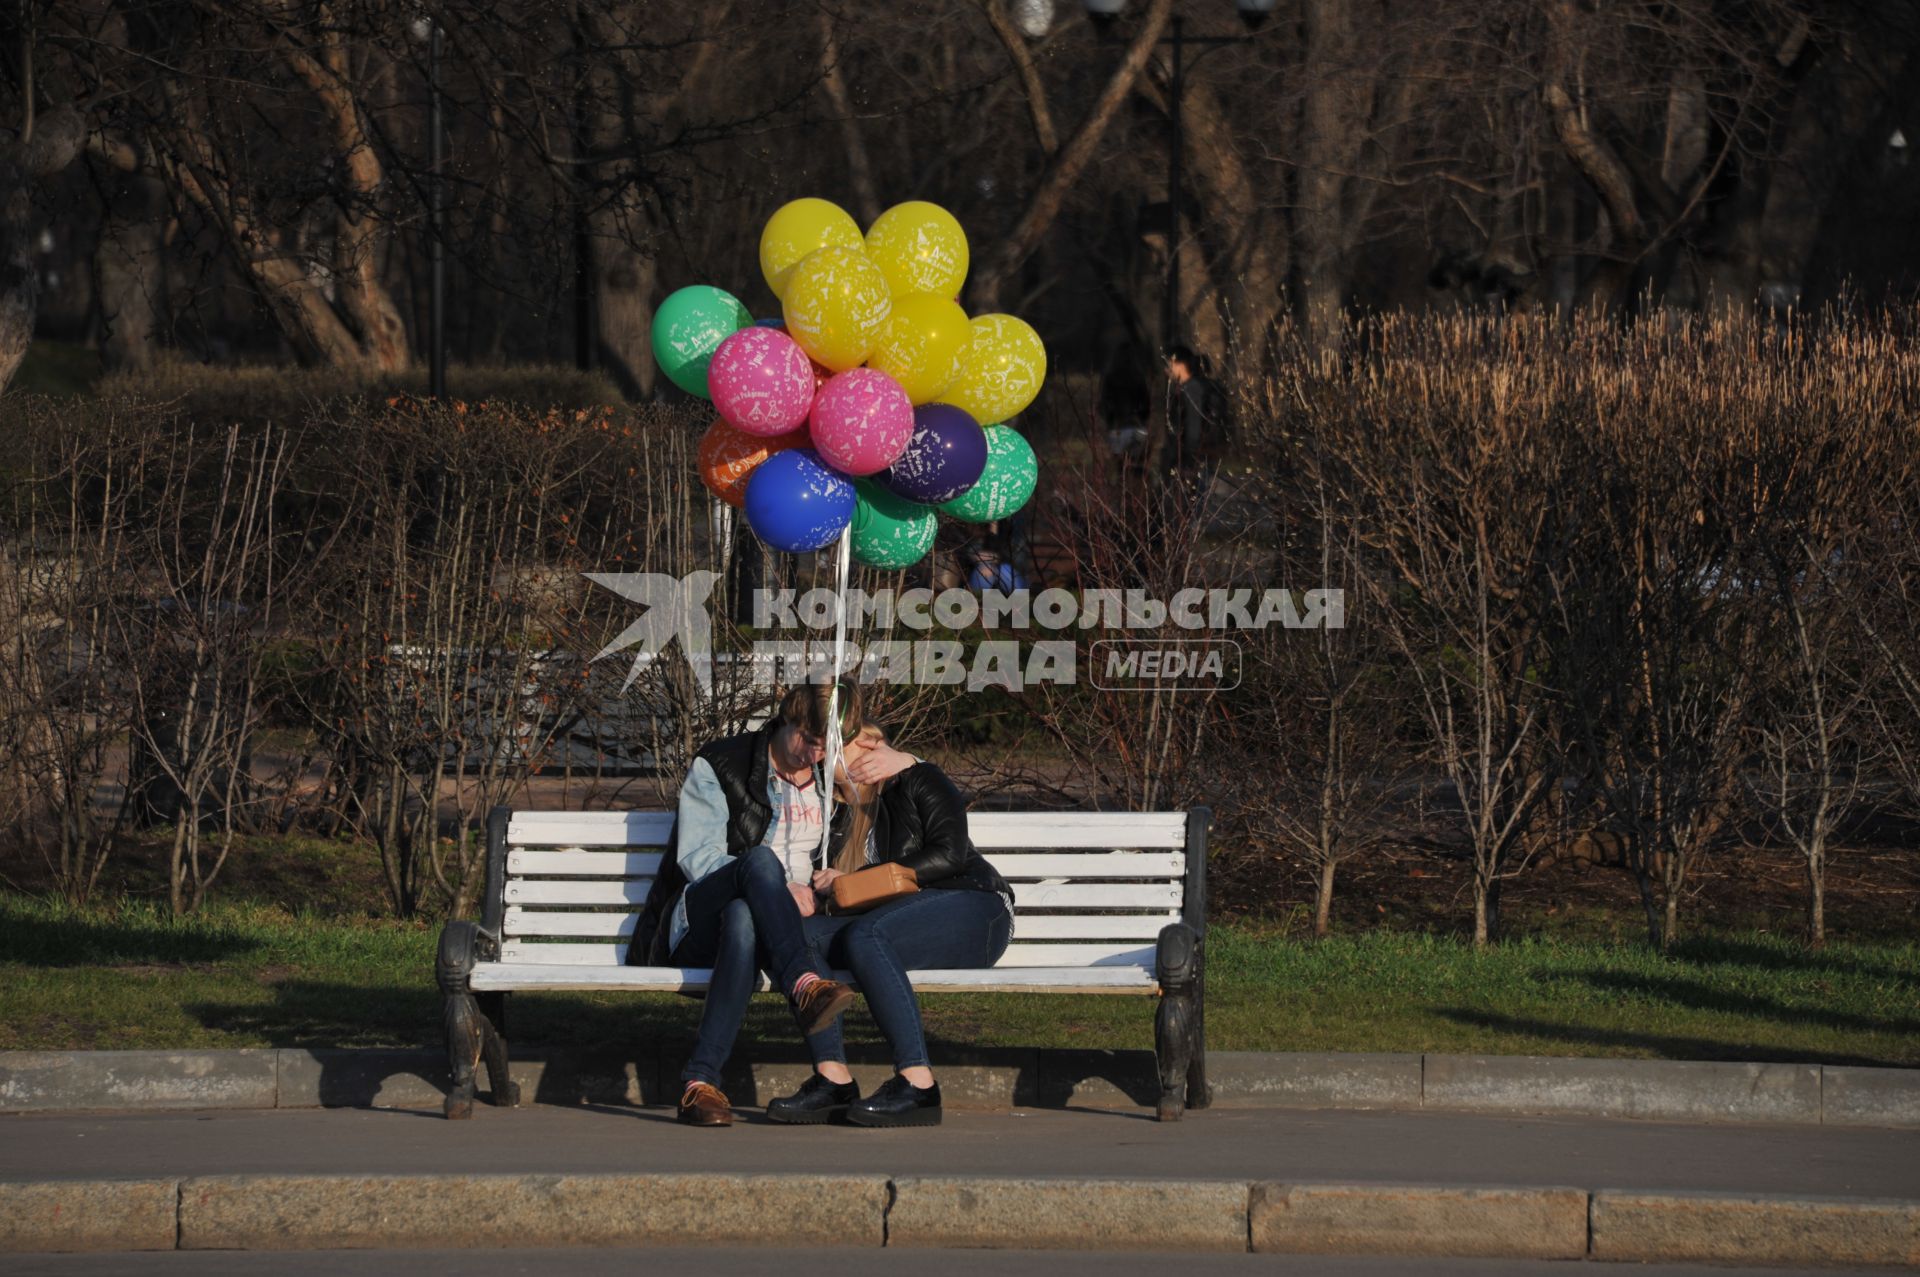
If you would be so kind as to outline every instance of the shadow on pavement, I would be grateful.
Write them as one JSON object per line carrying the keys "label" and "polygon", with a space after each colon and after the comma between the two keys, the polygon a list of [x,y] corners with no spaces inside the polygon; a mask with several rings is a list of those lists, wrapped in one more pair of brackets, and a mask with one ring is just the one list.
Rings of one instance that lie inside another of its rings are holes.
{"label": "shadow on pavement", "polygon": [[[188,1003],[183,1009],[204,1026],[304,1053],[306,1058],[283,1065],[283,1103],[352,1106],[436,1103],[449,1084],[442,1035],[442,997],[431,985],[378,987],[287,978],[269,984],[263,1000]],[[506,998],[506,1035],[523,1101],[575,1106],[671,1105],[679,1095],[681,1067],[693,1047],[701,1001],[667,994],[517,994]],[[1159,1091],[1152,1051],[986,1049],[934,1033],[928,1037],[935,1068],[958,1098],[1034,1109],[1118,1103],[1152,1107]],[[812,1070],[783,999],[756,996],[727,1071],[723,1087],[736,1106],[755,1107],[792,1090]],[[888,1049],[858,1008],[846,1020],[850,1063],[873,1086],[890,1071]],[[484,1102],[489,1082],[483,1066],[477,1074]]]}

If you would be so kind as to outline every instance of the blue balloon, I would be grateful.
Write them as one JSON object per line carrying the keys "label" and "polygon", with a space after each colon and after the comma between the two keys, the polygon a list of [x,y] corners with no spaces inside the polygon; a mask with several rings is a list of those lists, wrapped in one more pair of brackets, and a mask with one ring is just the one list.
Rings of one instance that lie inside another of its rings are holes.
{"label": "blue balloon", "polygon": [[753,326],[769,328],[785,331],[786,325],[783,317],[774,317],[756,319]]}
{"label": "blue balloon", "polygon": [[798,448],[776,453],[758,466],[749,477],[745,498],[745,511],[750,526],[765,545],[793,554],[820,549],[836,540],[849,525],[856,506],[856,490],[849,479],[823,462],[813,448]]}
{"label": "blue balloon", "polygon": [[988,452],[986,434],[980,425],[965,411],[949,404],[931,403],[914,409],[915,428],[906,449],[894,464],[874,477],[882,486],[900,496],[925,504],[939,504],[961,497],[978,482],[986,464]]}

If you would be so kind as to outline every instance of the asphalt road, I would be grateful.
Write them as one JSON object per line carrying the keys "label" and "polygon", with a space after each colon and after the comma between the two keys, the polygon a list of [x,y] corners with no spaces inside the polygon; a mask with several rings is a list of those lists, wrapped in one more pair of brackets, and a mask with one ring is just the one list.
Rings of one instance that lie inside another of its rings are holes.
{"label": "asphalt road", "polygon": [[2,1261],[9,1277],[201,1277],[317,1277],[321,1274],[378,1277],[405,1270],[409,1277],[550,1277],[559,1272],[571,1277],[631,1277],[636,1273],[693,1273],[706,1277],[899,1277],[905,1269],[920,1277],[1164,1277],[1171,1271],[1186,1277],[1577,1277],[1623,1272],[1641,1277],[1857,1277],[1889,1270],[1746,1268],[1651,1265],[1588,1265],[1581,1262],[1359,1258],[1308,1256],[1220,1256],[1152,1254],[1071,1254],[1024,1251],[749,1250],[725,1248],[655,1249],[584,1250],[233,1252],[167,1252],[101,1255],[9,1255]]}
{"label": "asphalt road", "polygon": [[503,1111],[482,1106],[471,1121],[453,1123],[419,1110],[267,1110],[0,1117],[0,1180],[160,1177],[263,1172],[363,1174],[605,1172],[865,1172],[908,1175],[1080,1176],[1338,1182],[1343,1181],[1701,1190],[1920,1199],[1919,1135],[1909,1130],[1807,1126],[1688,1125],[1657,1122],[1405,1112],[1212,1110],[1164,1125],[1138,1113],[1088,1110],[950,1114],[940,1129],[903,1131],[776,1127],[750,1112],[731,1130],[678,1127],[667,1109],[529,1107]]}

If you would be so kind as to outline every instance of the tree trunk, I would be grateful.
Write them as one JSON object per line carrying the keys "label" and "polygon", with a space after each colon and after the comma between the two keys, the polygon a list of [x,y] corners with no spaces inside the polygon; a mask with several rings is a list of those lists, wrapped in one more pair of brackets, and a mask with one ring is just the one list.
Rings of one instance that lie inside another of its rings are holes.
{"label": "tree trunk", "polygon": [[656,385],[656,366],[651,354],[650,335],[653,310],[652,298],[658,277],[658,262],[651,252],[638,250],[621,235],[616,214],[606,212],[589,216],[597,359],[628,399],[650,398]]}
{"label": "tree trunk", "polygon": [[1319,868],[1316,905],[1315,934],[1316,938],[1323,938],[1330,933],[1330,916],[1335,880],[1336,864],[1331,858],[1323,858]]}
{"label": "tree trunk", "polygon": [[1309,342],[1318,350],[1335,350],[1341,341],[1348,279],[1348,253],[1352,232],[1342,203],[1350,175],[1356,171],[1365,136],[1369,93],[1367,78],[1357,66],[1353,11],[1349,0],[1306,0],[1303,10],[1307,85],[1303,105],[1303,134],[1295,220],[1300,313]]}
{"label": "tree trunk", "polygon": [[1797,301],[1827,207],[1864,132],[1877,120],[1908,56],[1903,41],[1862,39],[1848,41],[1824,53],[1795,102],[1766,195],[1759,270],[1761,284],[1776,299]]}
{"label": "tree trunk", "polygon": [[36,118],[30,104],[17,140],[0,147],[0,391],[11,382],[32,339],[38,307],[38,276],[33,238],[32,192],[35,184],[62,172],[76,158],[85,142],[86,126],[78,111],[61,107]]}
{"label": "tree trunk", "polygon": [[[1288,238],[1267,205],[1236,144],[1230,119],[1206,81],[1187,81],[1182,103],[1184,152],[1198,199],[1182,203],[1201,225],[1182,242],[1206,253],[1206,264],[1199,269],[1182,259],[1183,292],[1220,282],[1213,320],[1225,337],[1209,336],[1197,317],[1193,326],[1197,344],[1217,354],[1240,354],[1250,374],[1261,368],[1270,332],[1281,308],[1288,265]],[[1167,68],[1156,62],[1150,79],[1140,81],[1140,91],[1164,114],[1169,110]],[[1185,296],[1179,300],[1184,314],[1199,315]]]}
{"label": "tree trunk", "polygon": [[1806,859],[1809,891],[1808,902],[1808,943],[1816,948],[1824,946],[1826,938],[1824,914],[1824,881],[1825,855],[1823,850],[1814,850]]}
{"label": "tree trunk", "polygon": [[[405,323],[381,277],[379,248],[384,237],[375,207],[385,185],[384,170],[362,120],[358,102],[351,85],[348,52],[336,27],[324,31],[317,56],[284,37],[281,44],[284,60],[315,96],[330,127],[348,189],[336,214],[331,269],[339,308],[357,335],[362,363],[381,370],[398,370],[411,363]],[[323,23],[330,21],[325,4],[317,10]]]}
{"label": "tree trunk", "polygon": [[1173,0],[1154,0],[1125,54],[1085,120],[1056,155],[1020,219],[1001,241],[1001,247],[975,274],[968,291],[974,312],[997,310],[1006,281],[1027,261],[1057,217],[1067,195],[1082,176],[1104,134],[1148,62],[1171,15]]}
{"label": "tree trunk", "polygon": [[834,29],[835,15],[824,9],[820,13],[822,86],[839,120],[847,158],[850,182],[854,195],[855,210],[863,224],[870,225],[880,216],[882,209],[874,181],[871,162],[851,95],[840,65],[843,53]]}
{"label": "tree trunk", "polygon": [[108,370],[139,369],[149,367],[157,356],[155,326],[164,309],[165,270],[162,239],[165,198],[161,184],[148,176],[126,175],[119,183],[95,254],[100,305],[106,329],[102,344],[103,363]]}

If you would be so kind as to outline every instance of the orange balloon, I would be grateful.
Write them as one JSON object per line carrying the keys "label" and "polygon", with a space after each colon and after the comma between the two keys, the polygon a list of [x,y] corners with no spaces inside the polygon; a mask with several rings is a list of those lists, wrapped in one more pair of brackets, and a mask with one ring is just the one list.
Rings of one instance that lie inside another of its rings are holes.
{"label": "orange balloon", "polygon": [[809,430],[806,425],[782,435],[768,437],[751,435],[737,429],[722,419],[716,419],[703,436],[698,446],[697,465],[702,483],[720,499],[737,508],[744,506],[747,483],[753,471],[774,453],[809,444]]}

